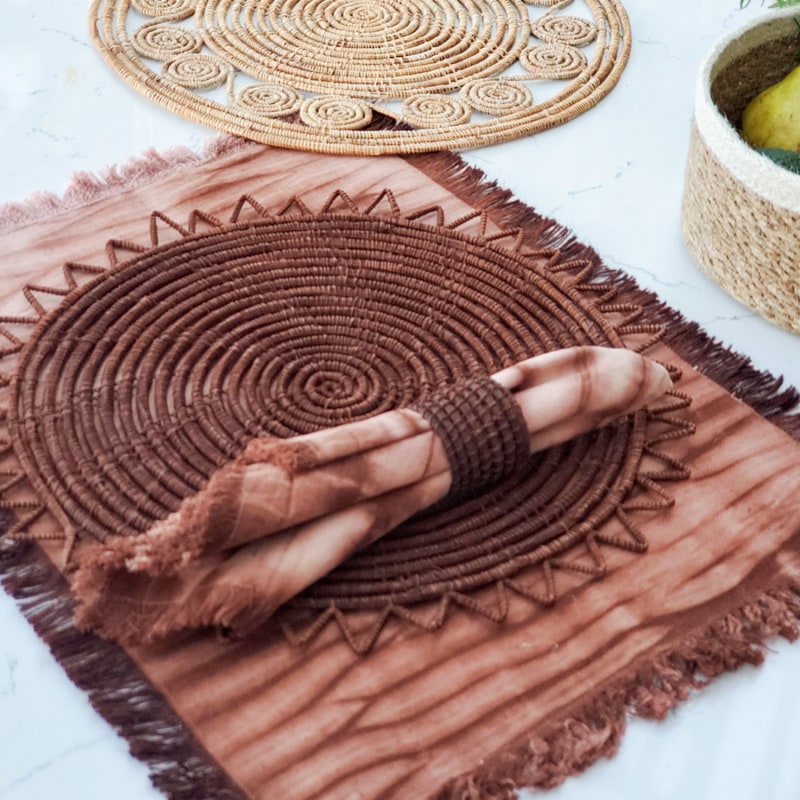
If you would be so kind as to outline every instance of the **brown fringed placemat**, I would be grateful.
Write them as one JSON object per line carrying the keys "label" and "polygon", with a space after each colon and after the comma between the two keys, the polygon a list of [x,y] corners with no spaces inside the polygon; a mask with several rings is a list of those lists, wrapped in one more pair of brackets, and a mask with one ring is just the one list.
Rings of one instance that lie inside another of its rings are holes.
{"label": "brown fringed placemat", "polygon": [[[681,375],[673,394],[646,414],[538,457],[512,504],[490,495],[399,531],[300,597],[283,622],[236,642],[203,633],[125,649],[74,629],[60,571],[66,538],[41,506],[74,495],[112,515],[120,506],[111,491],[139,468],[121,437],[103,439],[121,420],[99,414],[75,434],[55,455],[34,456],[21,476],[10,446],[4,449],[4,505],[15,517],[7,528],[41,537],[41,543],[2,540],[3,581],[70,675],[153,768],[154,782],[172,797],[334,798],[365,797],[512,797],[514,786],[550,786],[616,749],[627,712],[657,718],[711,676],[744,663],[759,663],[769,637],[798,635],[798,445],[797,394],[716,344],[622,274],[604,269],[593,252],[448,154],[364,162],[229,144],[230,151],[144,182],[141,174],[164,165],[147,159],[136,167],[138,188],[110,194],[86,182],[85,206],[68,204],[43,218],[34,207],[7,208],[7,219],[30,220],[2,237],[27,285],[2,309],[7,379],[35,362],[37,350],[23,345],[52,336],[70,355],[62,377],[35,390],[31,410],[48,407],[48,386],[60,386],[52,412],[25,420],[30,442],[52,441],[61,422],[132,392],[95,369],[101,353],[138,359],[136,413],[157,408],[158,387],[173,386],[157,442],[175,444],[181,435],[181,398],[206,398],[212,419],[239,421],[218,429],[232,442],[208,463],[230,457],[248,420],[279,435],[338,419],[350,407],[365,415],[413,397],[419,386],[446,371],[486,370],[522,354],[574,343],[605,343],[642,349]],[[179,310],[183,301],[172,271],[183,255],[205,274],[195,289],[186,281],[186,319],[206,320],[182,337],[147,338],[165,325],[127,325],[158,308],[156,283],[137,293],[135,281],[158,281]],[[260,285],[236,296],[234,278],[201,247],[240,238],[232,259],[259,252]],[[509,565],[493,544],[518,540],[527,553],[568,536],[573,540],[541,559]],[[226,322],[265,319],[271,335],[222,347]],[[210,305],[247,300],[203,341],[215,313],[190,301],[209,284]],[[183,366],[150,354],[200,351],[194,384]],[[469,563],[474,555],[474,585],[448,585],[448,569]],[[167,480],[182,481],[205,463],[198,457]],[[329,351],[331,370],[305,369],[309,351],[316,362]],[[257,414],[271,387],[280,387],[265,418]],[[36,493],[25,484],[41,470],[49,471]],[[449,559],[437,534],[455,543]],[[549,523],[563,532],[536,537]],[[25,378],[10,387],[23,398]],[[237,396],[230,381],[250,387]]]}
{"label": "brown fringed placemat", "polygon": [[[529,135],[564,123],[594,106],[617,84],[629,56],[631,37],[627,14],[619,0],[509,0],[474,3],[457,0],[340,0],[235,3],[197,0],[93,0],[89,22],[96,47],[112,69],[137,91],[169,110],[212,128],[276,146],[339,154],[412,153],[487,145]],[[400,122],[392,127],[371,125],[374,115]]]}

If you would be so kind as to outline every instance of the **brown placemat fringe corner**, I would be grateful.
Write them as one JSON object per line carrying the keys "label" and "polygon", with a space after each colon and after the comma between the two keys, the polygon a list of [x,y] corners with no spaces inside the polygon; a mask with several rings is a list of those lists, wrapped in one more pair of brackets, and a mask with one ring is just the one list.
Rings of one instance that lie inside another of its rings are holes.
{"label": "brown placemat fringe corner", "polygon": [[197,800],[198,787],[215,800],[247,800],[246,796],[230,779],[222,768],[198,742],[169,705],[167,701],[148,681],[132,659],[118,645],[77,629],[73,620],[74,605],[64,578],[33,543],[12,541],[0,536],[0,584],[14,598],[19,609],[75,685],[85,693],[93,707],[128,743],[131,754],[148,767],[152,784],[172,800]]}
{"label": "brown placemat fringe corner", "polygon": [[199,153],[185,147],[178,147],[162,150],[152,148],[122,163],[105,167],[97,172],[79,171],[74,172],[62,196],[51,192],[37,191],[22,201],[0,202],[0,235],[59,213],[92,203],[123,191],[130,191],[159,179],[183,167],[196,166],[248,147],[256,148],[262,147],[239,137],[220,134],[205,141]]}
{"label": "brown placemat fringe corner", "polygon": [[736,611],[726,614],[697,633],[687,636],[682,645],[662,654],[646,666],[634,671],[629,669],[594,696],[589,703],[569,711],[545,730],[530,732],[485,759],[478,770],[449,781],[431,800],[516,800],[518,788],[550,789],[560,785],[568,777],[579,774],[603,757],[610,758],[617,753],[629,716],[662,721],[672,709],[721,675],[745,665],[758,666],[764,662],[770,641],[779,637],[793,643],[800,637],[800,581],[791,581],[783,588],[763,592]]}

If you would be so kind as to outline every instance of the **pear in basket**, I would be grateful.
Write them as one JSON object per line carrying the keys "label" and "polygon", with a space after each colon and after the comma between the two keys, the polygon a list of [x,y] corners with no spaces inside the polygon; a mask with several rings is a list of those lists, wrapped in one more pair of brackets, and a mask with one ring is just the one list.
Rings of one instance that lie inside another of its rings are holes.
{"label": "pear in basket", "polygon": [[754,148],[770,148],[791,151],[800,151],[800,67],[796,67],[784,79],[765,90],[754,98],[745,109],[743,116],[742,133],[745,140]]}

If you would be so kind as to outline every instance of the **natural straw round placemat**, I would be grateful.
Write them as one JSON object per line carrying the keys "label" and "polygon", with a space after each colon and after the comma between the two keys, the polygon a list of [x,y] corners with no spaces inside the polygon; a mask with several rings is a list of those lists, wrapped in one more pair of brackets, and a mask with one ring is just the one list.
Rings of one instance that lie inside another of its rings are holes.
{"label": "natural straw round placemat", "polygon": [[[384,192],[363,212],[339,192],[318,212],[297,213],[297,204],[273,218],[247,197],[238,203],[229,223],[194,214],[188,228],[155,213],[151,220],[151,246],[111,242],[111,267],[80,287],[76,285],[42,320],[20,352],[8,413],[9,437],[31,486],[73,541],[132,535],[145,531],[205,485],[214,471],[240,454],[249,439],[259,435],[290,437],[413,404],[434,389],[461,378],[487,375],[533,355],[573,345],[624,346],[628,335],[639,350],[660,339],[662,326],[646,322],[636,306],[614,304],[614,282],[583,281],[593,268],[589,260],[565,257],[557,250],[522,251],[518,231],[461,231],[464,220],[423,222],[411,215],[371,211],[393,197]],[[429,510],[347,561],[291,603],[296,613],[381,612],[427,601],[466,602],[467,593],[502,585],[546,605],[556,599],[551,570],[559,567],[598,577],[604,573],[601,543],[643,552],[647,544],[629,515],[636,510],[657,510],[670,505],[657,480],[685,477],[679,464],[658,452],[657,442],[686,432],[672,430],[667,413],[686,401],[672,396],[665,409],[644,410],[604,428],[530,457],[520,470],[480,495]],[[514,577],[531,566],[540,568],[538,582],[515,585]],[[598,529],[614,517],[619,533],[601,538]],[[504,613],[473,599],[471,607],[491,616]],[[159,244],[159,228],[180,234],[176,240]],[[563,555],[578,545],[585,549],[578,560]],[[135,251],[132,258],[118,260],[119,247]],[[193,234],[196,223],[209,230]]]}
{"label": "natural straw round placemat", "polygon": [[800,178],[751,148],[738,134],[745,106],[763,90],[784,78],[800,61],[800,43],[795,10],[776,11],[722,41],[707,58],[698,81],[682,211],[682,231],[688,247],[699,266],[725,290],[774,323],[800,334]]}
{"label": "natural straw round placemat", "polygon": [[94,41],[107,63],[138,91],[168,109],[203,124],[267,144],[328,153],[369,155],[481,146],[525,136],[563,123],[592,107],[614,87],[626,63],[631,43],[627,14],[618,0],[377,0],[94,0],[89,14]]}

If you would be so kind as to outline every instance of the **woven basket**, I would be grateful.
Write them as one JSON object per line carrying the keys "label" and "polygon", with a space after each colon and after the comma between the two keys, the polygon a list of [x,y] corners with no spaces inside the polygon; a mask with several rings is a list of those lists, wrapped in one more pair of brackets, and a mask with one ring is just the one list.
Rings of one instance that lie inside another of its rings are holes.
{"label": "woven basket", "polygon": [[800,16],[797,9],[772,13],[722,41],[705,61],[698,82],[682,209],[682,231],[689,250],[702,269],[726,291],[774,323],[800,334],[800,177],[781,168],[749,147],[738,135],[744,108],[753,97],[788,74],[800,61],[800,42],[794,18]]}

